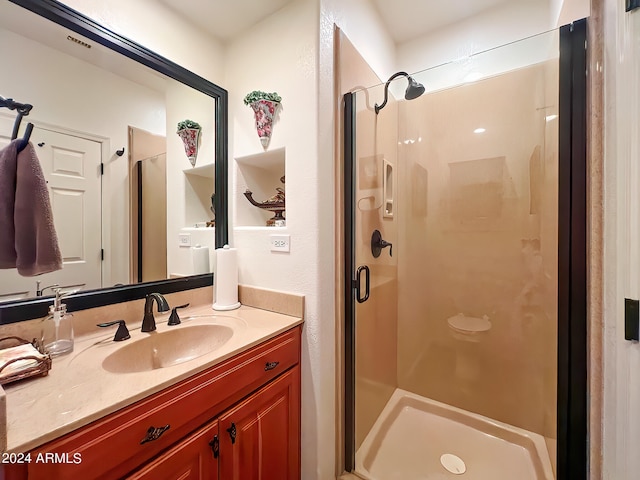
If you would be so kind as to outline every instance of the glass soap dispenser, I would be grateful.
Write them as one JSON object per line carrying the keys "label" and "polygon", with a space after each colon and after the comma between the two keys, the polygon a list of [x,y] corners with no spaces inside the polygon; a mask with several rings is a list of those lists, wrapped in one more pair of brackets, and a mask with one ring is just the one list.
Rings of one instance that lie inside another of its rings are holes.
{"label": "glass soap dispenser", "polygon": [[53,357],[72,352],[74,345],[74,337],[72,320],[73,314],[67,313],[66,304],[61,303],[61,299],[70,293],[61,294],[61,289],[57,288],[55,292],[54,304],[49,307],[49,316],[45,319],[43,329],[43,341],[45,349]]}

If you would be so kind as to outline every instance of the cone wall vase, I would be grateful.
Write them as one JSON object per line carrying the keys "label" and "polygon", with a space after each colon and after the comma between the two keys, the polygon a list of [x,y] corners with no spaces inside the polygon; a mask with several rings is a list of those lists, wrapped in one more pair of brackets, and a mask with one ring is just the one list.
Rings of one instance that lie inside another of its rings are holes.
{"label": "cone wall vase", "polygon": [[264,148],[267,148],[271,138],[274,115],[280,103],[274,101],[261,99],[251,103],[250,106],[254,112],[255,121],[257,133],[261,143]]}
{"label": "cone wall vase", "polygon": [[198,151],[200,141],[201,129],[193,128],[186,128],[177,131],[177,133],[182,140],[185,148],[185,152],[192,166],[195,167]]}

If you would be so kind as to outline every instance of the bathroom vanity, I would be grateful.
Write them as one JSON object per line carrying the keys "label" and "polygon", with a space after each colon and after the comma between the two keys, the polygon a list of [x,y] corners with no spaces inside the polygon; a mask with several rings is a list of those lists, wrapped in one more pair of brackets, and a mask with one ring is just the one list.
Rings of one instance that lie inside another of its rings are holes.
{"label": "bathroom vanity", "polygon": [[214,351],[189,361],[164,368],[145,368],[129,357],[119,367],[105,360],[133,342],[146,341],[150,335],[134,330],[130,341],[114,342],[110,338],[80,342],[73,354],[54,365],[49,376],[24,385],[7,388],[8,410],[8,452],[30,454],[30,461],[22,464],[5,465],[5,479],[46,478],[134,478],[138,479],[185,478],[243,479],[248,478],[298,479],[300,475],[300,359],[301,319],[243,306],[239,310],[223,315],[212,314],[210,307],[199,307],[191,310],[177,330],[159,322],[158,331],[162,333],[217,325],[233,329],[233,336]]}

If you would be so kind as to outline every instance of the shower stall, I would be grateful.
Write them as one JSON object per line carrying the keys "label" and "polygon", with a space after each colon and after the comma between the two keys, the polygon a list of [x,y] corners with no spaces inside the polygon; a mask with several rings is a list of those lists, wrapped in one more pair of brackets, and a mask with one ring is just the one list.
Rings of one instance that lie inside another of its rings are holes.
{"label": "shower stall", "polygon": [[[585,179],[573,170],[581,167],[570,159],[579,157],[581,100],[574,72],[585,66],[576,59],[577,27],[552,31],[416,73],[399,72],[383,84],[353,90],[344,96],[345,262],[345,322],[345,469],[369,480],[464,478],[476,480],[551,480],[586,467],[586,458],[578,451],[587,434],[571,423],[585,413],[581,387],[584,352],[580,343],[586,332],[578,317],[587,293],[568,294],[565,288],[580,288],[579,263],[582,211],[574,192]],[[355,56],[347,39],[340,39],[341,54]]]}

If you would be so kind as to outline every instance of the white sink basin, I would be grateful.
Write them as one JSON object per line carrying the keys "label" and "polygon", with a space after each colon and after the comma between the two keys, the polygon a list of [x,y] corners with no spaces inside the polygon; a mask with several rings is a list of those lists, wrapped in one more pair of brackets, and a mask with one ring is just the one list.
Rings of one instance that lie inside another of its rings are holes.
{"label": "white sink basin", "polygon": [[169,367],[183,363],[212,352],[221,347],[233,336],[233,330],[229,325],[202,325],[186,326],[158,333],[150,333],[146,338],[127,343],[104,359],[102,365],[105,370],[114,373],[128,373],[149,371],[161,368]]}

